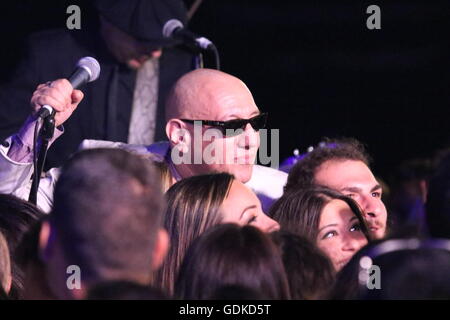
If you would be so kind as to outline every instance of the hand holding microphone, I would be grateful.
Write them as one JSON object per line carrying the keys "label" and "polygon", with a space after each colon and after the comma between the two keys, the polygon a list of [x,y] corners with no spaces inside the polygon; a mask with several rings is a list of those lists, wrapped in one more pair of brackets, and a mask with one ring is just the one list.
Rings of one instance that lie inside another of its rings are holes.
{"label": "hand holding microphone", "polygon": [[54,81],[39,85],[33,95],[31,101],[31,105],[35,114],[39,114],[40,110],[45,109],[50,106],[56,111],[55,118],[55,125],[58,126],[64,123],[70,116],[84,97],[83,93],[79,90],[74,89],[67,79],[59,79]]}
{"label": "hand holding microphone", "polygon": [[33,111],[37,116],[44,117],[55,111],[55,125],[58,126],[64,123],[71,115],[83,98],[84,96],[82,92],[76,88],[87,82],[95,81],[98,77],[100,72],[100,67],[97,61],[93,58],[89,57],[85,57],[80,60],[77,65],[75,71],[69,79],[59,79],[45,84],[41,84],[38,86],[31,99],[31,104]]}
{"label": "hand holding microphone", "polygon": [[[33,178],[28,201],[35,204],[37,203],[37,195],[39,187],[41,174],[43,170],[49,143],[53,136],[55,127],[64,123],[71,115],[83,98],[83,93],[75,89],[84,83],[93,81],[98,78],[100,71],[99,63],[93,58],[89,57],[85,57],[78,61],[76,68],[74,72],[69,79],[60,79],[42,84],[38,86],[31,99],[31,105],[36,116],[43,119],[41,128],[39,131],[39,121],[35,122],[34,126],[33,149]],[[41,144],[37,144],[40,136]]]}

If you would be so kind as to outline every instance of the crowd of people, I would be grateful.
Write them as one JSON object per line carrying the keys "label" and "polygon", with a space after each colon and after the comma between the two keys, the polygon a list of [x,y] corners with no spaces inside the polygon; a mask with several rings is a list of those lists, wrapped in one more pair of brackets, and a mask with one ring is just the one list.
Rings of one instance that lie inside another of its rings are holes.
{"label": "crowd of people", "polygon": [[[149,145],[128,144],[123,141],[83,140],[79,149],[61,167],[49,169],[40,178],[36,205],[28,202],[33,177],[34,129],[43,123],[35,116],[43,105],[51,105],[55,110],[56,133],[50,142],[50,149],[72,129],[69,125],[86,97],[65,79],[54,79],[37,86],[30,101],[31,113],[18,131],[4,140],[0,147],[0,297],[6,299],[270,299],[277,300],[302,299],[450,299],[450,280],[446,272],[450,267],[450,152],[444,152],[417,184],[421,192],[415,197],[403,197],[400,191],[395,194],[403,200],[405,214],[399,216],[395,200],[384,193],[387,185],[370,170],[371,159],[362,143],[353,138],[327,138],[299,159],[288,172],[255,164],[267,115],[258,108],[249,89],[240,79],[222,71],[200,68],[185,72],[173,83],[164,100],[166,141],[155,142]],[[139,68],[148,59],[159,59],[160,53],[139,60],[133,54],[128,66]],[[116,15],[122,11],[107,10],[100,5],[106,18]],[[422,214],[415,214],[419,199]],[[94,139],[98,136],[87,134],[86,138]]]}

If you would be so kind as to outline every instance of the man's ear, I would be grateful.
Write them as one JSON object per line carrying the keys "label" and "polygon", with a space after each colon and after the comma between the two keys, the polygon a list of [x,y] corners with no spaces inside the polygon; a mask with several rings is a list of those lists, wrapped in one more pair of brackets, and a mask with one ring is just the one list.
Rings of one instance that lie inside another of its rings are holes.
{"label": "man's ear", "polygon": [[184,122],[178,119],[170,119],[166,125],[166,134],[169,140],[172,147],[177,146],[180,151],[184,152],[188,152],[188,147],[190,143],[190,134],[186,127]]}
{"label": "man's ear", "polygon": [[156,271],[162,264],[168,252],[170,242],[168,234],[166,230],[162,228],[161,227],[158,231],[156,240],[154,248],[152,255],[152,270]]}
{"label": "man's ear", "polygon": [[42,222],[41,228],[39,234],[39,248],[38,246],[39,254],[39,258],[40,258],[42,262],[44,262],[48,261],[50,256],[51,256],[52,247],[54,246],[53,241],[54,243],[55,233],[54,228],[52,228],[50,223],[48,223],[50,222],[46,220]]}

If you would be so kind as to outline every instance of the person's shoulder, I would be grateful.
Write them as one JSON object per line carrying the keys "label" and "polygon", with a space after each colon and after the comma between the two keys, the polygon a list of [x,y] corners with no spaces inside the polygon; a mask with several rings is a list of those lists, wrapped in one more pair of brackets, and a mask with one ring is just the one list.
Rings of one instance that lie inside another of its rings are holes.
{"label": "person's shoulder", "polygon": [[288,175],[288,174],[280,170],[265,166],[259,165],[254,165],[253,170],[253,175],[271,177],[278,179],[286,180]]}
{"label": "person's shoulder", "polygon": [[85,139],[81,142],[81,143],[78,148],[78,151],[90,149],[99,148],[120,148],[120,147],[125,144],[121,142],[116,142],[103,140]]}
{"label": "person's shoulder", "polygon": [[81,142],[78,151],[89,149],[98,148],[120,148],[141,156],[151,156],[152,161],[163,162],[166,155],[170,147],[167,141],[156,142],[150,145],[141,145],[129,144],[121,142],[115,142],[111,141],[99,140],[86,139]]}
{"label": "person's shoulder", "polygon": [[280,197],[283,192],[283,188],[286,183],[288,174],[284,172],[273,168],[259,165],[254,165],[251,179],[246,184],[252,189],[265,194],[270,194],[276,197]]}

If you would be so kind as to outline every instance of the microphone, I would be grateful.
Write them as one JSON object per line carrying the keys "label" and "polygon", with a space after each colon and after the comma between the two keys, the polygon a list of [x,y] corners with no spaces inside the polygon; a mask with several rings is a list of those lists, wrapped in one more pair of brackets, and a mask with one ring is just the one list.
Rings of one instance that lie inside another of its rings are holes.
{"label": "microphone", "polygon": [[162,33],[165,38],[170,38],[182,40],[186,44],[190,45],[196,49],[200,49],[207,50],[213,49],[214,44],[207,38],[198,36],[188,30],[184,28],[182,22],[176,19],[171,19],[164,24]]}
{"label": "microphone", "polygon": [[[72,74],[68,79],[74,89],[76,89],[82,85],[86,83],[91,82],[97,80],[100,74],[101,69],[99,63],[95,58],[89,57],[82,57],[77,63],[76,68]],[[41,118],[45,118],[50,115],[54,115],[54,109],[48,105],[43,105],[36,115]]]}

